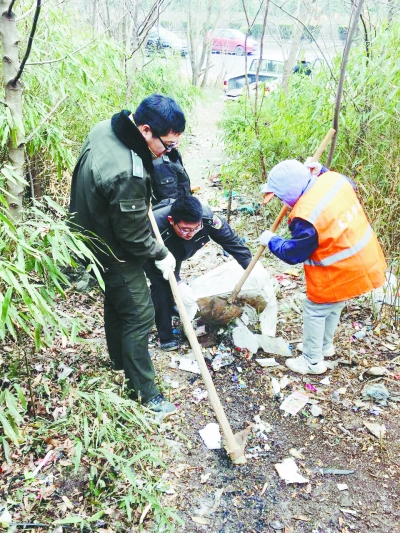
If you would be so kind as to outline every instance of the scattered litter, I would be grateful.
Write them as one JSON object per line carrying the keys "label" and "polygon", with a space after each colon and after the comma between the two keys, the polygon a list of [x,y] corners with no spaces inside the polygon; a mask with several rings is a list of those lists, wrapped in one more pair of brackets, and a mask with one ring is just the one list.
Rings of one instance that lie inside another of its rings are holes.
{"label": "scattered litter", "polygon": [[209,423],[202,429],[198,431],[204,443],[208,449],[221,449],[221,437],[219,425],[216,423]]}
{"label": "scattered litter", "polygon": [[66,406],[62,406],[60,407],[56,407],[53,412],[52,415],[54,419],[55,420],[65,418],[67,415],[67,408]]}
{"label": "scattered litter", "polygon": [[314,473],[320,473],[324,475],[330,474],[333,475],[345,475],[354,474],[355,470],[346,469],[326,468],[322,468],[318,467],[314,469],[313,470]]}
{"label": "scattered litter", "polygon": [[214,371],[218,371],[222,367],[230,365],[235,360],[231,353],[229,348],[226,348],[222,342],[218,347],[218,348],[211,363],[211,365]]}
{"label": "scattered litter", "polygon": [[322,408],[320,406],[316,405],[312,405],[310,409],[311,414],[315,417],[322,416]]}
{"label": "scattered litter", "polygon": [[247,303],[242,306],[243,310],[247,317],[249,321],[249,323],[254,324],[258,322],[258,317],[256,309]]}
{"label": "scattered litter", "polygon": [[244,348],[248,350],[252,353],[256,353],[259,347],[259,344],[257,338],[260,335],[254,335],[246,326],[240,326],[242,327],[237,327],[232,330],[232,335],[235,346],[240,348]]}
{"label": "scattered litter", "polygon": [[7,508],[8,507],[3,506],[1,507],[0,508],[0,524],[1,526],[6,528],[7,527],[11,524],[12,520],[12,517],[10,513]]}
{"label": "scattered litter", "polygon": [[191,516],[193,522],[201,524],[203,525],[207,525],[209,524],[209,520],[207,518],[199,516]]}
{"label": "scattered litter", "polygon": [[255,415],[253,420],[257,423],[252,426],[253,433],[254,431],[258,436],[265,437],[264,433],[268,433],[272,431],[272,426],[268,423],[261,420],[260,415]]}
{"label": "scattered litter", "polygon": [[376,400],[378,404],[385,406],[390,396],[389,392],[385,385],[380,383],[365,385],[362,392],[364,398],[372,397]]}
{"label": "scattered litter", "polygon": [[[169,365],[171,368],[178,369],[190,372],[197,374],[200,374],[200,370],[197,361],[188,357],[171,356],[171,360]],[[190,356],[190,352],[186,355]]]}
{"label": "scattered litter", "polygon": [[221,498],[223,493],[223,489],[217,489],[214,494],[214,501],[212,502],[207,501],[203,502],[201,502],[201,504],[200,508],[196,511],[197,515],[198,518],[203,517],[208,517],[212,515],[218,508],[219,507]]}
{"label": "scattered litter", "polygon": [[265,358],[263,359],[256,359],[256,362],[262,367],[272,367],[279,366],[279,363],[274,359],[276,358]]}
{"label": "scattered litter", "polygon": [[192,393],[192,395],[193,399],[196,404],[200,403],[202,400],[208,397],[208,392],[198,387],[199,388],[194,389]]}
{"label": "scattered litter", "polygon": [[163,378],[164,383],[170,387],[174,389],[178,389],[180,385],[179,381],[173,380],[169,377],[170,376],[164,375]]}
{"label": "scattered litter", "polygon": [[211,475],[211,472],[207,472],[209,473],[202,474],[200,478],[200,482],[203,484],[205,484],[207,482]]}
{"label": "scattered litter", "polygon": [[286,458],[280,463],[274,465],[277,471],[280,478],[285,480],[287,484],[292,483],[307,483],[310,481],[304,477],[298,472],[298,468],[293,458]]}
{"label": "scattered litter", "polygon": [[280,379],[279,383],[280,389],[283,390],[287,385],[291,383],[291,379],[286,375],[285,375]]}
{"label": "scattered litter", "polygon": [[376,437],[379,439],[383,439],[385,435],[386,431],[386,428],[384,424],[380,425],[380,424],[363,421],[363,423],[368,430]]}
{"label": "scattered litter", "polygon": [[357,515],[358,513],[359,512],[351,509],[340,508],[340,512],[341,511],[345,514]]}
{"label": "scattered litter", "polygon": [[291,448],[289,451],[290,455],[291,455],[297,459],[304,459],[304,457],[302,453],[296,449],[295,448]]}
{"label": "scattered litter", "polygon": [[290,414],[295,415],[306,405],[310,397],[306,394],[296,390],[285,399],[280,406],[280,409]]}
{"label": "scattered litter", "polygon": [[367,334],[367,328],[365,327],[353,334],[353,337],[360,340],[361,339],[365,338]]}
{"label": "scattered litter", "polygon": [[372,367],[366,370],[366,372],[367,374],[375,376],[383,376],[388,374],[388,370],[386,368],[382,367]]}
{"label": "scattered litter", "polygon": [[278,520],[275,520],[269,524],[271,528],[278,531],[280,530],[284,530],[285,528],[285,524],[282,522]]}
{"label": "scattered litter", "polygon": [[319,382],[324,385],[329,385],[331,384],[330,379],[330,377],[328,376],[326,377]]}
{"label": "scattered litter", "polygon": [[259,345],[264,352],[277,355],[284,357],[292,357],[293,354],[291,352],[286,341],[281,337],[271,337],[264,335],[260,335],[256,334],[255,336],[257,339]]}
{"label": "scattered litter", "polygon": [[61,379],[65,379],[74,371],[73,368],[67,366],[63,363],[60,363],[58,370],[60,371],[58,375],[58,379],[61,380]]}
{"label": "scattered litter", "polygon": [[337,484],[337,486],[340,492],[341,491],[348,490],[348,485],[346,484]]}
{"label": "scattered litter", "polygon": [[280,394],[280,390],[281,390],[279,381],[274,377],[272,377],[271,380],[271,385],[274,395],[276,396]]}
{"label": "scattered litter", "polygon": [[311,392],[316,393],[317,391],[317,390],[316,386],[312,384],[306,383],[305,386],[305,388]]}

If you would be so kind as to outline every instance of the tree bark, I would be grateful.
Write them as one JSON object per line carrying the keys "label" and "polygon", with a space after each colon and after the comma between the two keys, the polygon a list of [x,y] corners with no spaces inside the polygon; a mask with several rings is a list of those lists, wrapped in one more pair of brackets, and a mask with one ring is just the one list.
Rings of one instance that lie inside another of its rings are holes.
{"label": "tree bark", "polygon": [[352,43],[364,2],[364,0],[360,0],[354,12],[351,25],[349,29],[345,46],[343,53],[341,69],[336,98],[333,126],[336,132],[332,140],[327,163],[328,168],[331,164],[335,148],[339,125],[339,118],[341,106],[341,101],[346,70],[347,63]]}
{"label": "tree bark", "polygon": [[21,219],[23,210],[24,174],[25,152],[24,148],[25,136],[23,121],[22,83],[19,80],[14,87],[11,83],[15,77],[19,69],[19,40],[16,23],[16,18],[12,12],[10,16],[6,15],[9,4],[9,0],[0,0],[0,7],[1,10],[0,27],[3,63],[2,67],[3,83],[5,92],[4,101],[6,105],[10,110],[12,119],[11,132],[10,138],[8,142],[9,156],[9,160],[14,170],[14,173],[21,179],[16,182],[7,182],[7,188],[9,192],[8,200],[11,217],[15,220]]}
{"label": "tree bark", "polygon": [[[285,90],[287,87],[289,78],[294,66],[295,60],[300,48],[301,43],[301,39],[303,32],[303,26],[297,23],[289,55],[285,62],[282,82],[282,86]],[[310,8],[310,3],[306,0],[299,0],[297,19],[307,25],[307,22],[311,15]]]}

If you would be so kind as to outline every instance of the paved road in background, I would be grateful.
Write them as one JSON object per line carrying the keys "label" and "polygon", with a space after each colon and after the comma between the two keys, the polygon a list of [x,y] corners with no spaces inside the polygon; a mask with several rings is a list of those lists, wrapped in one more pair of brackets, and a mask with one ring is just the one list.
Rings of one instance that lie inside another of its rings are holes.
{"label": "paved road in background", "polygon": [[[238,56],[226,54],[213,54],[212,55],[212,66],[209,72],[209,83],[221,83],[222,89],[222,81],[227,77],[235,76],[243,73],[245,69],[245,58]],[[324,61],[324,55],[327,60],[331,60],[336,54],[341,53],[343,46],[343,42],[339,41],[340,40],[323,42],[320,38],[317,43],[320,49],[313,43],[305,43],[301,46],[304,51],[304,58],[308,61],[313,62],[316,60]],[[278,43],[269,41],[264,43],[263,52],[263,56],[273,59],[283,59],[288,56],[290,49],[290,43],[285,43],[282,49]],[[191,77],[190,59],[187,57],[182,63],[182,72]],[[249,68],[251,61],[258,55],[249,55],[247,58]]]}

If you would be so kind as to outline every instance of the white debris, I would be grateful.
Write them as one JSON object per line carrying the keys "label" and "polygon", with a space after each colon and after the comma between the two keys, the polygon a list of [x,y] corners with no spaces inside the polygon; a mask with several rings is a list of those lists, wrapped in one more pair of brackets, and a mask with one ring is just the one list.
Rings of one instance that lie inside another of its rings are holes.
{"label": "white debris", "polygon": [[209,423],[202,429],[198,431],[204,443],[208,449],[221,449],[221,437],[219,425],[216,423]]}
{"label": "white debris", "polygon": [[310,409],[311,414],[315,417],[321,416],[322,414],[322,409],[320,406],[313,404]]}
{"label": "white debris", "polygon": [[274,338],[276,337],[271,337],[264,335],[255,335],[259,344],[263,351],[267,353],[279,355],[283,357],[292,357],[293,354],[291,352],[286,341],[282,337]]}
{"label": "white debris", "polygon": [[276,358],[265,358],[263,359],[256,359],[256,362],[262,367],[272,367],[279,366],[279,363],[274,359]]}
{"label": "white debris", "polygon": [[235,327],[232,332],[233,341],[236,347],[247,349],[252,353],[256,353],[259,347],[259,345],[256,336],[246,327]]}
{"label": "white debris", "polygon": [[274,465],[277,472],[280,478],[285,480],[287,484],[294,483],[307,483],[310,481],[304,477],[298,472],[298,468],[293,458],[286,458],[280,463]]}
{"label": "white debris", "polygon": [[295,415],[306,405],[310,397],[306,394],[296,390],[286,398],[281,404],[280,409],[281,409],[290,414]]}

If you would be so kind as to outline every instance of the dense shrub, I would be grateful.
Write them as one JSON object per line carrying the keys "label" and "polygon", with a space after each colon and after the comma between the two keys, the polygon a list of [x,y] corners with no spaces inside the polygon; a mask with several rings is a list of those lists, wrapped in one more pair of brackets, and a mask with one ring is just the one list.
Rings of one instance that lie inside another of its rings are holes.
{"label": "dense shrub", "polygon": [[[365,50],[360,44],[352,50],[346,76],[337,143],[332,168],[355,178],[367,212],[388,254],[393,257],[398,254],[400,239],[398,228],[398,215],[400,208],[400,169],[398,163],[400,156],[400,138],[399,121],[400,71],[398,67],[398,50],[400,46],[400,26],[394,24],[388,28],[382,27],[370,44],[370,58],[366,54]],[[260,185],[262,173],[261,155],[267,170],[283,159],[294,158],[301,160],[312,154],[332,124],[333,113],[340,63],[339,57],[332,66],[335,80],[327,68],[306,77],[292,77],[287,92],[277,90],[264,99],[257,122],[259,131],[256,133],[252,101],[233,102],[228,106],[223,120],[224,136],[230,162],[226,167],[225,176],[236,176],[236,183],[252,183],[256,188]],[[321,160],[326,160],[327,154]]]}

